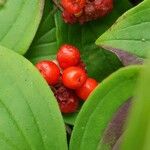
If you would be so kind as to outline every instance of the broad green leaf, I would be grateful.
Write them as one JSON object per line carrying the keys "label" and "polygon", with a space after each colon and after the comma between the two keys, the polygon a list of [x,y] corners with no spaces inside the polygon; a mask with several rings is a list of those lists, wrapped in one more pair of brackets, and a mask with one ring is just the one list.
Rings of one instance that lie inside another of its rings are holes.
{"label": "broad green leaf", "polygon": [[23,54],[26,52],[30,45],[37,30],[39,23],[41,19],[43,6],[44,4],[44,0],[1,0],[2,6],[0,6],[0,44],[17,52],[21,54]]}
{"label": "broad green leaf", "polygon": [[109,49],[118,49],[129,52],[136,55],[140,57],[147,57],[147,52],[149,51],[150,45],[150,1],[148,0],[146,0],[140,4],[127,12],[117,20],[115,24],[96,41],[96,44],[99,45],[104,48]]}
{"label": "broad green leaf", "polygon": [[141,69],[141,67],[137,66],[131,66],[133,67],[128,67],[121,69],[113,74],[111,75],[100,84],[91,95],[87,100],[83,106],[76,120],[70,144],[70,150],[77,150],[75,149],[82,150],[95,150],[97,149],[104,150],[104,148],[109,150],[109,145],[104,147],[103,143],[100,142],[103,136],[105,130],[107,126],[114,114],[119,108],[122,105],[132,96],[136,85],[137,78]]}
{"label": "broad green leaf", "polygon": [[150,149],[150,145],[149,141],[150,137],[150,121],[149,124],[149,128],[148,128],[145,141],[144,150],[149,150]]}
{"label": "broad green leaf", "polygon": [[43,16],[42,20],[36,35],[32,44],[30,47],[30,48],[25,57],[29,59],[32,63],[35,63],[39,61],[39,60],[48,59],[55,59],[55,55],[58,49],[58,47],[56,39],[56,28],[55,24],[54,15],[55,14],[57,10],[56,9],[53,5],[51,0],[45,0],[45,4]]}
{"label": "broad green leaf", "polygon": [[3,47],[0,47],[0,100],[0,149],[3,150],[50,150],[66,150],[67,146],[65,130],[64,123],[55,98],[49,87],[40,74],[32,64],[24,58],[16,53]]}
{"label": "broad green leaf", "polygon": [[139,150],[149,150],[150,148],[150,142],[149,144],[150,136],[150,90],[150,60],[149,63],[148,63],[143,67],[141,77],[139,83],[139,88],[136,93],[136,97],[133,104],[129,117],[128,123],[126,129],[125,135],[123,137],[122,141],[123,141],[122,145],[121,150],[134,150],[132,149]]}

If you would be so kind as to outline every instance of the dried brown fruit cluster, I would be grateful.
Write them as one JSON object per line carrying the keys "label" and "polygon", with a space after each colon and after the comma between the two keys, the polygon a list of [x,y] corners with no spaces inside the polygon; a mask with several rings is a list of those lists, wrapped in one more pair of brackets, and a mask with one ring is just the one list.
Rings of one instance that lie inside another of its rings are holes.
{"label": "dried brown fruit cluster", "polygon": [[70,23],[71,24],[79,22],[81,24],[85,23],[86,22],[100,18],[106,15],[112,11],[113,7],[113,0],[61,0],[61,4],[63,8],[63,12],[62,14],[63,18],[66,23]]}

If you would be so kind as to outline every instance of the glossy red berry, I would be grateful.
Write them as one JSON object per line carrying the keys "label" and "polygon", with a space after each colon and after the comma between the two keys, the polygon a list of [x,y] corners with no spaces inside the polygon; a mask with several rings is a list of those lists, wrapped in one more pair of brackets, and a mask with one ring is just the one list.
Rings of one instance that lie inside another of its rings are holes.
{"label": "glossy red berry", "polygon": [[54,87],[54,94],[58,102],[60,109],[62,113],[72,113],[77,111],[79,104],[79,100],[75,93],[74,92],[74,91],[67,88],[61,84],[56,87]]}
{"label": "glossy red berry", "polygon": [[56,64],[54,62],[50,61],[40,61],[40,62],[36,64],[36,67],[40,72],[45,79],[49,85],[55,85],[58,81],[60,77],[60,70]]}
{"label": "glossy red berry", "polygon": [[76,93],[78,96],[79,97],[83,100],[86,100],[90,94],[96,87],[98,84],[98,83],[95,79],[89,78],[85,81],[85,82],[80,88],[76,90]]}
{"label": "glossy red berry", "polygon": [[66,69],[63,71],[62,77],[62,81],[65,86],[71,89],[77,89],[83,85],[87,78],[87,76],[85,70],[82,69],[78,67],[70,67]]}
{"label": "glossy red berry", "polygon": [[65,11],[66,11],[71,14],[78,15],[82,13],[82,9],[84,8],[86,1],[87,0],[61,0],[61,4]]}
{"label": "glossy red berry", "polygon": [[61,68],[63,69],[67,68],[71,66],[75,66],[79,63],[80,59],[80,54],[79,50],[75,47],[71,45],[66,44],[62,46],[61,46],[57,54],[57,59]]}

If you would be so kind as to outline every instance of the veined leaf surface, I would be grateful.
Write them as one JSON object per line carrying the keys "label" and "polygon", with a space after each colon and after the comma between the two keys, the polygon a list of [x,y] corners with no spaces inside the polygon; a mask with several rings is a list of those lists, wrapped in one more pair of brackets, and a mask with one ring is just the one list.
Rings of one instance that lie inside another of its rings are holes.
{"label": "veined leaf surface", "polygon": [[3,47],[0,47],[0,100],[0,149],[3,150],[50,150],[67,150],[66,141],[66,137],[64,123],[56,101],[54,96],[49,87],[45,81],[37,70],[31,63],[21,56],[12,51],[7,49]]}

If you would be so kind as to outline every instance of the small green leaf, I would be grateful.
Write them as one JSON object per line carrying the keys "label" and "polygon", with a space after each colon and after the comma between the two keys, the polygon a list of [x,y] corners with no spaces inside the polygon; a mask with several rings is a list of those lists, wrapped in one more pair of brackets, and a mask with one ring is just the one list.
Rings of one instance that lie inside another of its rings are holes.
{"label": "small green leaf", "polygon": [[1,69],[0,78],[0,149],[3,150],[50,150],[66,150],[67,146],[65,130],[64,123],[55,98],[49,87],[45,81],[37,70],[31,63],[21,56],[14,52],[3,47],[0,47],[0,71]]}
{"label": "small green leaf", "polygon": [[0,44],[17,52],[21,54],[24,54],[27,50],[32,41],[38,27],[39,23],[41,19],[43,6],[44,4],[44,0],[6,0],[8,1],[1,0],[2,3],[3,1],[3,7],[0,7]]}
{"label": "small green leaf", "polygon": [[76,113],[68,114],[63,114],[63,116],[65,123],[70,125],[74,125],[76,118],[77,118],[78,112],[74,112]]}
{"label": "small green leaf", "polygon": [[87,50],[87,51],[82,53],[82,58],[84,62],[86,65],[87,71],[89,76],[94,78],[95,79],[100,82],[105,78],[110,75],[110,74],[123,66],[121,62],[116,55],[113,54],[113,53],[100,48],[91,46],[91,49]]}
{"label": "small green leaf", "polygon": [[130,113],[128,122],[125,133],[122,140],[123,142],[121,148],[121,150],[149,150],[150,148],[150,142],[149,144],[150,136],[150,60],[149,63],[145,64],[142,70],[141,78],[140,79],[139,83],[139,87],[136,93],[136,97],[132,106],[131,112]]}
{"label": "small green leaf", "polygon": [[[114,114],[119,108],[125,102],[132,96],[136,85],[137,78],[141,69],[141,67],[137,66],[131,66],[133,67],[128,67],[121,69],[110,76],[101,83],[87,100],[83,106],[76,120],[70,144],[70,150],[94,150],[99,149],[103,150],[105,149],[101,149],[101,144],[100,142],[103,136],[103,134],[109,122],[113,116]],[[106,148],[109,149],[109,147]]]}
{"label": "small green leaf", "polygon": [[125,13],[124,15],[120,17],[112,27],[101,36],[100,37],[96,42],[96,44],[101,46],[102,47],[110,50],[116,48],[114,49],[118,49],[129,52],[138,56],[143,57],[147,57],[147,52],[149,51],[150,43],[150,1],[148,0],[146,0],[134,8]]}
{"label": "small green leaf", "polygon": [[56,12],[56,8],[54,8],[52,1],[48,0],[45,0],[45,4],[44,11],[41,23],[38,30],[33,42],[31,46],[30,47],[29,51],[26,53],[25,57],[29,59],[31,62],[35,64],[36,63],[40,60],[47,59],[55,59],[55,55],[58,49],[58,47],[56,37],[56,29],[55,24],[54,15]]}

